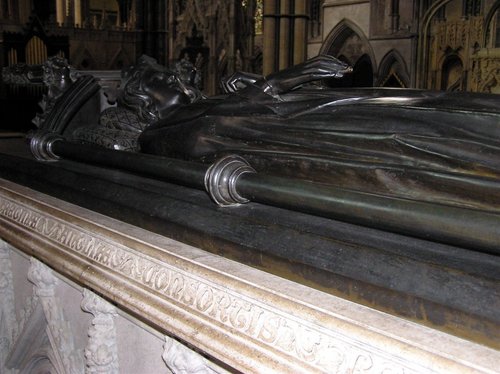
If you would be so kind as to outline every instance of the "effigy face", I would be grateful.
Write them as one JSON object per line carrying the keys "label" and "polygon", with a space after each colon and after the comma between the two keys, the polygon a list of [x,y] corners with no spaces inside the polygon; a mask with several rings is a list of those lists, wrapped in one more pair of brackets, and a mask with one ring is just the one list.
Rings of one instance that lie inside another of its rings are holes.
{"label": "effigy face", "polygon": [[145,123],[152,123],[164,117],[172,110],[179,105],[187,104],[193,101],[192,97],[196,97],[200,95],[194,87],[187,87],[174,72],[156,63],[156,61],[146,56],[142,56],[139,60],[137,65],[131,66],[122,73],[121,92],[118,98],[118,105],[126,108],[136,113],[141,120]]}

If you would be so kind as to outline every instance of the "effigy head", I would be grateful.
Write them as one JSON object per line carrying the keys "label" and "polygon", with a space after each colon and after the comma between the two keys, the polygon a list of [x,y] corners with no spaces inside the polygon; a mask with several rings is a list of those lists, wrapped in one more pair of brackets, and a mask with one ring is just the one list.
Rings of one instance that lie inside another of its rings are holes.
{"label": "effigy head", "polygon": [[58,56],[51,56],[43,65],[43,81],[50,89],[51,87],[57,91],[57,93],[64,91],[76,78],[72,72],[71,68],[66,59]]}
{"label": "effigy head", "polygon": [[157,63],[155,59],[147,56],[142,56],[139,60],[137,64],[130,67],[122,72],[122,81],[121,85],[122,91],[118,98],[118,104],[134,111],[143,122],[151,123],[163,118],[178,105],[191,103],[201,97],[201,93],[195,88],[183,82],[176,73]]}

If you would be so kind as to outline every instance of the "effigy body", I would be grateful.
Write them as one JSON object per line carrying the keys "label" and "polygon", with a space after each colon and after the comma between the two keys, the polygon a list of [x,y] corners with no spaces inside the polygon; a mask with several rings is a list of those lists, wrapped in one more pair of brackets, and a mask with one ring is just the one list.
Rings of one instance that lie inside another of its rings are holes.
{"label": "effigy body", "polygon": [[500,212],[500,113],[494,97],[489,95],[401,90],[356,89],[339,91],[328,89],[299,89],[283,95],[278,100],[251,87],[236,93],[197,102],[181,108],[147,128],[140,137],[141,150],[148,153],[209,163],[227,154],[237,154],[243,157],[259,172],[309,181],[372,193]]}
{"label": "effigy body", "polygon": [[[155,176],[166,174],[191,186],[204,187],[219,205],[237,204],[251,200],[381,228],[496,252],[500,233],[496,228],[500,218],[500,112],[496,95],[389,89],[331,89],[312,84],[327,78],[338,77],[350,71],[349,67],[333,57],[319,56],[301,64],[264,77],[238,73],[223,82],[225,95],[206,98],[194,87],[183,81],[174,73],[146,58],[124,72],[116,105],[102,111],[99,124],[91,123],[76,127],[57,125],[66,140],[95,144],[117,150],[133,151],[138,156],[120,154],[93,156],[92,162],[116,159],[112,166],[137,164],[136,170],[142,171],[145,164]],[[251,172],[263,177],[257,182],[247,175],[229,175],[226,179],[232,184],[220,195],[222,173],[212,171],[233,162],[243,164],[237,173]],[[38,141],[35,137],[34,150],[38,154],[50,153],[52,148],[46,140]],[[75,145],[59,145],[55,147],[72,157]],[[190,162],[197,176],[191,181],[191,174],[181,169],[192,167],[182,162]],[[171,161],[140,157],[138,153],[165,157]],[[239,178],[247,187],[236,186]],[[174,168],[171,160],[181,160]],[[171,172],[178,170],[181,179]]]}

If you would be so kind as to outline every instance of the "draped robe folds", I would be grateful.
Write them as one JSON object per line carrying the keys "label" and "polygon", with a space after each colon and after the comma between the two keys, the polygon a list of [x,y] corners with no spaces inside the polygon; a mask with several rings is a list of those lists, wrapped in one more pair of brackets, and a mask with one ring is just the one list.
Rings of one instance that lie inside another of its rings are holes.
{"label": "draped robe folds", "polygon": [[251,86],[233,94],[206,99],[179,108],[168,116],[144,130],[139,139],[142,152],[209,163],[222,156],[229,154],[240,154],[260,173],[292,178],[380,195],[463,207],[500,213],[500,99],[493,95],[435,92],[408,90],[352,89],[343,90],[302,88],[274,98]]}

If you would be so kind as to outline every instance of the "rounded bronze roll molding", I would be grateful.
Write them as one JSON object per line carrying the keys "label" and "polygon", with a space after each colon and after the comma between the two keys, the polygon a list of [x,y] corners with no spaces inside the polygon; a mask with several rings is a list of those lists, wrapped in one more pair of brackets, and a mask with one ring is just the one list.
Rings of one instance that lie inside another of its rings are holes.
{"label": "rounded bronze roll molding", "polygon": [[250,201],[302,212],[413,236],[491,253],[499,254],[500,230],[500,215],[490,212],[385,196],[317,184],[305,181],[257,173],[244,158],[237,155],[227,155],[209,166],[195,162],[143,154],[112,150],[97,146],[65,141],[58,133],[35,134],[31,140],[31,151],[37,160],[46,161],[55,161],[61,158],[120,169],[195,188],[206,190],[215,203],[223,207],[239,205]]}
{"label": "rounded bronze roll molding", "polygon": [[57,141],[63,141],[64,139],[61,135],[51,132],[44,132],[42,133],[38,133],[33,136],[30,141],[30,148],[31,152],[35,158],[39,161],[57,161],[61,157],[54,153],[53,148],[53,144]]}
{"label": "rounded bronze roll molding", "polygon": [[249,202],[250,200],[240,195],[236,189],[238,180],[244,173],[256,173],[255,169],[242,157],[237,155],[229,155],[220,159],[211,165],[206,172],[204,182],[206,191],[207,191],[214,202],[221,206],[228,206],[237,205]]}

